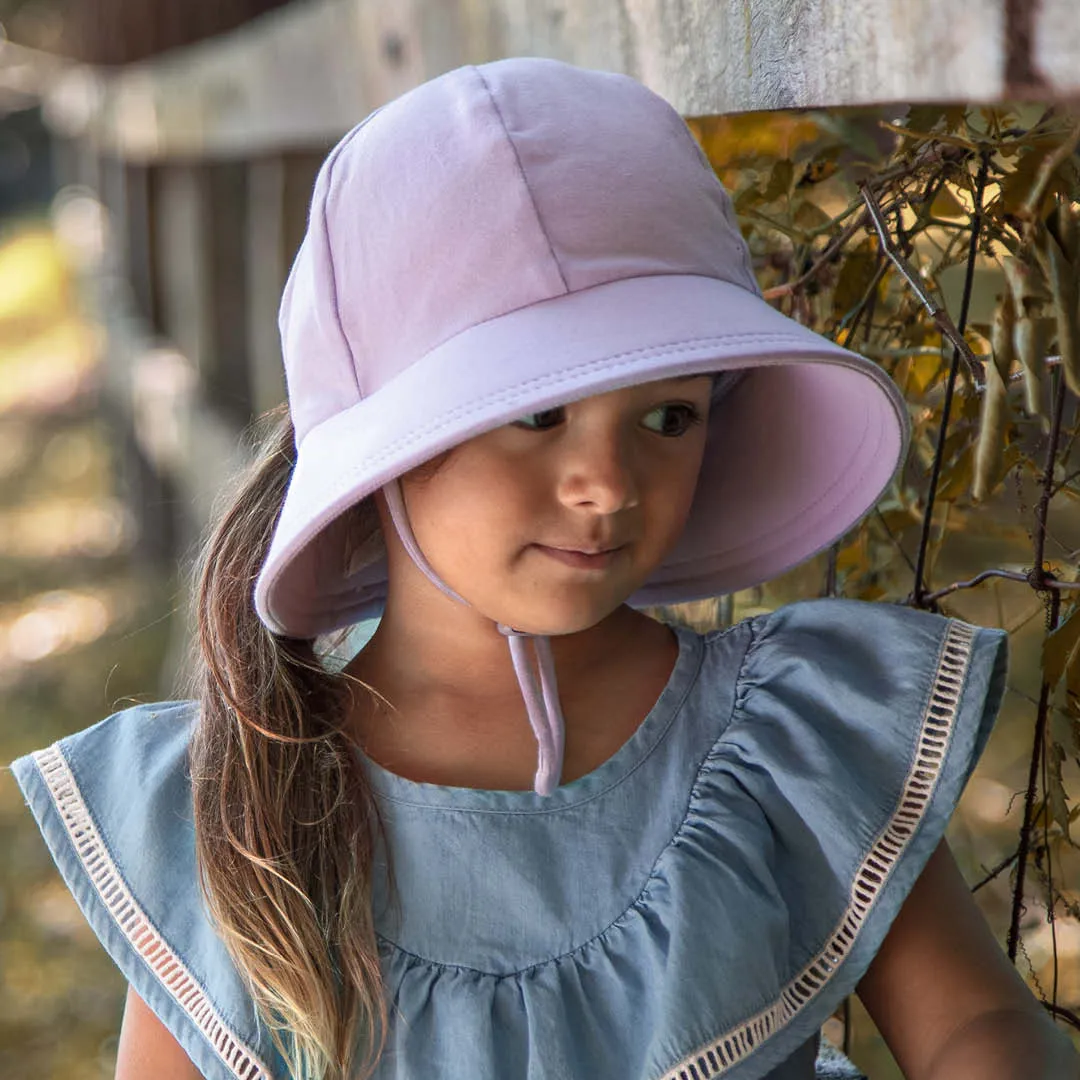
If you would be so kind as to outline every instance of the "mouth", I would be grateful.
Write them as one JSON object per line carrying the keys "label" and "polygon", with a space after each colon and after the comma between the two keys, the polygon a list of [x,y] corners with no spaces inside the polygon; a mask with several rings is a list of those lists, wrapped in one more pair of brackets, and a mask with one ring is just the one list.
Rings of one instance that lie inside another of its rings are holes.
{"label": "mouth", "polygon": [[535,547],[543,553],[556,560],[570,566],[582,569],[602,569],[611,564],[622,550],[625,545],[604,549],[585,550],[550,547],[536,543]]}

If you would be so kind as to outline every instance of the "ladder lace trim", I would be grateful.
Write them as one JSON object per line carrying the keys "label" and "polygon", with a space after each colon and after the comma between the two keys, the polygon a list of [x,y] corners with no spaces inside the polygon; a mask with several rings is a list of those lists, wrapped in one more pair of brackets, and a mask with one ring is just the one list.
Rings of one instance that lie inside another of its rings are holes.
{"label": "ladder lace trim", "polygon": [[214,1048],[232,1075],[239,1080],[271,1080],[270,1071],[222,1019],[195,978],[153,925],[132,895],[96,827],[74,777],[58,744],[33,753],[33,757],[46,783],[84,869],[103,903],[130,943],[158,978],[164,987]]}
{"label": "ladder lace trim", "polygon": [[856,871],[847,908],[825,947],[782,989],[777,1002],[693,1053],[662,1076],[661,1080],[714,1080],[743,1060],[769,1038],[788,1024],[826,985],[845,960],[885,883],[926,812],[944,760],[958,711],[976,628],[954,620],[949,623],[939,658],[930,698],[923,716],[916,757],[908,773],[898,807]]}

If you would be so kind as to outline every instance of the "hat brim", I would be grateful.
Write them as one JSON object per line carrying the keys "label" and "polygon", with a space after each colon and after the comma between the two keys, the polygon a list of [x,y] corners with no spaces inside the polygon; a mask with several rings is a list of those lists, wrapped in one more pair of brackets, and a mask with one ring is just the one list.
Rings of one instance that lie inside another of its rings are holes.
{"label": "hat brim", "polygon": [[751,369],[712,415],[702,470],[684,534],[666,560],[629,602],[637,606],[672,603],[737,591],[775,576],[830,545],[875,504],[904,457],[909,429],[905,403],[892,381],[877,365],[832,343],[783,315],[740,285],[701,275],[666,274],[617,280],[522,308],[470,328],[440,344],[370,396],[312,429],[298,448],[295,468],[266,560],[256,583],[255,604],[262,620],[275,633],[308,639],[376,613],[386,593],[385,559],[348,576],[341,513],[385,484],[454,445],[532,412],[635,383],[700,372]]}

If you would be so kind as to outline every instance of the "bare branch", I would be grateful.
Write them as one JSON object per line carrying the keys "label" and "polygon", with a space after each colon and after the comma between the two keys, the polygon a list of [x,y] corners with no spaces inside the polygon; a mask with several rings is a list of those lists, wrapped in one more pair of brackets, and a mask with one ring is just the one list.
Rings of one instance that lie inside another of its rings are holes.
{"label": "bare branch", "polygon": [[810,267],[798,279],[764,290],[763,298],[768,301],[774,300],[790,294],[808,283],[827,265],[834,260],[842,248],[854,234],[866,225],[868,216],[865,210],[852,221],[826,247]]}
{"label": "bare branch", "polygon": [[984,878],[971,887],[970,891],[974,893],[978,891],[993,880],[1012,865],[1016,860],[1018,856],[1018,851],[1015,851],[986,874]]}
{"label": "bare branch", "polygon": [[939,329],[958,351],[964,362],[969,380],[976,385],[981,383],[981,365],[946,311],[927,291],[922,284],[917,273],[896,246],[889,234],[880,206],[869,185],[862,182],[860,189],[883,249],[920,300]]}
{"label": "bare branch", "polygon": [[[935,500],[941,472],[953,396],[958,375],[961,357],[971,355],[963,336],[973,284],[975,258],[983,217],[983,200],[989,168],[990,155],[983,153],[975,191],[971,231],[960,316],[960,331],[952,327],[959,344],[954,342],[937,440],[931,470],[912,590],[912,601],[916,607],[924,606],[923,592]],[[861,189],[885,250],[895,259],[901,258],[890,243],[879,206],[868,186],[863,185]]]}
{"label": "bare branch", "polygon": [[[1045,735],[1049,714],[1049,700],[1051,688],[1044,676],[1041,686],[1037,710],[1032,752],[1018,850],[1018,866],[1013,894],[1011,916],[1006,948],[1009,959],[1015,964],[1020,937],[1020,923],[1023,907],[1024,886],[1028,855],[1034,823],[1034,808],[1040,767],[1045,749]],[[1060,610],[1060,593],[1053,590],[1050,594],[1050,608],[1047,629],[1052,632],[1057,627]],[[1051,450],[1056,449],[1056,441],[1051,438]],[[1036,565],[1036,573],[1041,573],[1041,567]],[[1053,457],[1051,452],[1049,459],[1052,468]]]}
{"label": "bare branch", "polygon": [[1080,591],[1080,582],[1064,582],[1045,574],[1043,580],[1037,584],[1034,571],[1024,573],[999,569],[990,569],[980,573],[970,580],[957,582],[923,596],[924,602],[932,602],[957,591],[975,587],[992,578],[1002,578],[1023,583],[1033,588],[1063,591]]}
{"label": "bare branch", "polygon": [[1057,1016],[1065,1020],[1075,1028],[1080,1030],[1080,1015],[1065,1007],[1047,1002],[1042,1002],[1043,1005],[1052,1015]]}

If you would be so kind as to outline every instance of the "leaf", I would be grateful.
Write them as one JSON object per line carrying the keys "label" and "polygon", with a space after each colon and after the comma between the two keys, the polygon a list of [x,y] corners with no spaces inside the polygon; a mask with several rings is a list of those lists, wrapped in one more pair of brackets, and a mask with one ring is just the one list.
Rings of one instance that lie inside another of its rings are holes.
{"label": "leaf", "polygon": [[1057,685],[1065,671],[1080,639],[1080,604],[1073,607],[1067,618],[1054,630],[1045,637],[1042,650],[1042,671],[1045,682],[1052,688]]}
{"label": "leaf", "polygon": [[965,218],[969,217],[969,212],[955,195],[947,184],[943,184],[935,196],[930,209],[933,216],[941,218]]}
{"label": "leaf", "polygon": [[1073,749],[1068,752],[1080,755],[1080,649],[1075,649],[1070,659],[1066,662],[1065,677],[1066,696],[1065,700],[1066,710],[1071,722],[1071,738],[1063,736],[1059,731],[1056,735],[1057,740],[1068,749],[1072,743]]}
{"label": "leaf", "polygon": [[862,243],[856,249],[848,253],[841,263],[833,295],[834,312],[838,318],[842,318],[860,302],[872,278],[876,262],[876,255],[870,243]]}
{"label": "leaf", "polygon": [[794,214],[793,219],[795,224],[808,231],[815,230],[828,225],[832,219],[828,213],[809,200],[803,200]]}
{"label": "leaf", "polygon": [[753,182],[735,190],[732,199],[732,203],[735,210],[738,214],[742,214],[762,203],[762,196],[758,187]]}
{"label": "leaf", "polygon": [[1056,707],[1051,710],[1048,723],[1050,740],[1062,747],[1067,756],[1074,756],[1080,753],[1080,720],[1077,716],[1074,708],[1070,708],[1068,704],[1068,695],[1060,695],[1066,699],[1066,707]]}
{"label": "leaf", "polygon": [[973,454],[965,452],[960,456],[959,460],[949,466],[943,467],[937,494],[938,498],[944,502],[954,500],[969,490],[973,482],[973,474],[974,458]]}
{"label": "leaf", "polygon": [[917,396],[921,397],[947,366],[945,366],[940,355],[921,354],[911,358],[909,372],[909,384]]}
{"label": "leaf", "polygon": [[769,180],[762,192],[763,201],[770,202],[790,193],[794,176],[794,163],[789,159],[783,159],[776,162],[771,171]]}
{"label": "leaf", "polygon": [[1070,814],[1068,806],[1068,797],[1064,789],[1062,774],[1062,765],[1065,755],[1064,749],[1058,744],[1051,742],[1047,748],[1047,790],[1046,794],[1052,819],[1060,826],[1067,839],[1073,843],[1069,832],[1070,822]]}
{"label": "leaf", "polygon": [[835,175],[839,168],[837,159],[843,148],[840,144],[834,144],[815,156],[805,163],[803,172],[796,186],[802,187],[821,183]]}
{"label": "leaf", "polygon": [[841,572],[866,572],[869,568],[869,564],[864,547],[861,543],[857,542],[843,547],[837,554],[837,569]]}
{"label": "leaf", "polygon": [[[1054,150],[1041,145],[1034,145],[1018,157],[1016,167],[1000,182],[1000,198],[1003,210],[1011,214],[1018,214],[1023,208],[1036,180],[1045,157]],[[1067,194],[1067,183],[1059,171],[1052,176],[1043,197],[1041,207],[1036,209],[1036,216],[1043,217],[1055,194]]]}
{"label": "leaf", "polygon": [[940,104],[926,104],[922,105],[911,106],[906,117],[906,126],[914,131],[930,133],[945,118],[946,107]]}
{"label": "leaf", "polygon": [[971,498],[975,502],[981,502],[996,485],[997,475],[1001,464],[1008,423],[1007,386],[996,363],[987,364],[978,437],[975,445],[972,472]]}

